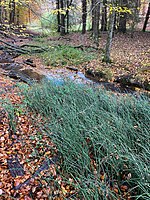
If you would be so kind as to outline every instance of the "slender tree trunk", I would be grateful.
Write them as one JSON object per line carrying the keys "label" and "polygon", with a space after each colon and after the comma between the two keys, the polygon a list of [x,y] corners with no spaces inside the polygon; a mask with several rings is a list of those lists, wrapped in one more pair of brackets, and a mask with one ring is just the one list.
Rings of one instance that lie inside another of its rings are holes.
{"label": "slender tree trunk", "polygon": [[[110,53],[112,44],[113,32],[114,26],[115,14],[115,10],[113,9],[112,12],[111,14],[110,12],[109,26],[108,35],[106,45],[105,55],[104,60],[106,63],[110,63],[111,62]],[[112,5],[114,9],[115,2],[114,0],[110,1],[112,2]]]}
{"label": "slender tree trunk", "polygon": [[147,31],[146,30],[146,28],[148,23],[150,12],[150,2],[149,4],[146,16],[145,21],[143,27],[143,32]]}
{"label": "slender tree trunk", "polygon": [[19,8],[17,8],[16,13],[16,24],[19,25],[20,25],[19,17],[20,18]]}
{"label": "slender tree trunk", "polygon": [[92,29],[93,31],[94,23],[94,10],[95,0],[91,0],[91,5],[92,9],[91,7],[92,11]]}
{"label": "slender tree trunk", "polygon": [[86,32],[86,26],[87,12],[87,1],[86,0],[82,0],[82,34],[85,34]]}
{"label": "slender tree trunk", "polygon": [[[120,15],[119,24],[118,31],[124,33],[126,32],[126,27],[127,13],[121,13]],[[126,7],[127,5],[127,0],[122,0],[121,5],[122,7]]]}
{"label": "slender tree trunk", "polygon": [[96,45],[99,46],[99,27],[100,13],[100,1],[99,0],[95,0],[95,2],[93,3],[95,3],[94,7],[93,11],[94,10],[93,25],[93,38]]}
{"label": "slender tree trunk", "polygon": [[1,6],[2,0],[0,0],[0,25],[2,22],[2,4]]}
{"label": "slender tree trunk", "polygon": [[59,0],[56,0],[56,10],[58,11],[57,16],[57,21],[58,27],[57,28],[57,32],[60,32],[60,14],[59,10],[60,8],[60,4]]}
{"label": "slender tree trunk", "polygon": [[67,33],[69,33],[69,0],[67,0],[67,9],[66,13],[67,21]]}
{"label": "slender tree trunk", "polygon": [[69,13],[69,9],[72,4],[72,1],[74,0],[69,0],[71,1],[67,0],[66,5],[66,13],[64,17],[64,20],[67,19],[66,22],[67,20],[66,26],[67,24],[67,33],[69,33],[69,18],[70,20]]}
{"label": "slender tree trunk", "polygon": [[114,23],[114,30],[117,30],[116,26],[117,20],[117,13],[115,11]]}
{"label": "slender tree trunk", "polygon": [[7,20],[8,22],[8,11],[7,13],[8,10],[6,6],[7,5],[7,1],[5,0],[4,1],[4,7],[3,5],[2,17],[5,24]]}
{"label": "slender tree trunk", "polygon": [[139,7],[140,7],[140,1],[138,0],[134,1],[133,0],[132,7],[133,7],[132,12],[132,18],[131,33],[131,38],[135,37],[134,36],[134,32],[136,27],[137,22],[138,24],[139,16],[139,10],[136,9]]}
{"label": "slender tree trunk", "polygon": [[15,21],[15,0],[11,0],[9,6],[10,10],[9,17],[9,24],[13,24]]}
{"label": "slender tree trunk", "polygon": [[[62,12],[61,15],[61,23],[60,32],[62,36],[65,35],[65,16]],[[60,0],[60,7],[63,12],[64,7],[64,3],[63,0]]]}
{"label": "slender tree trunk", "polygon": [[101,31],[107,31],[107,0],[103,0],[103,4],[102,13],[101,28]]}

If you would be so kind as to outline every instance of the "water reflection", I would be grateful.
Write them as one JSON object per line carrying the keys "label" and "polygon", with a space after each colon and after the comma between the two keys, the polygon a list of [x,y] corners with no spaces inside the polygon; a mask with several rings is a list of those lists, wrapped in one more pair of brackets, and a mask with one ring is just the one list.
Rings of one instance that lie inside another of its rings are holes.
{"label": "water reflection", "polygon": [[134,89],[135,88],[127,87],[129,86],[124,87],[118,83],[108,82],[98,82],[92,79],[92,77],[88,78],[87,78],[83,72],[77,71],[69,70],[62,68],[63,69],[59,69],[53,70],[46,75],[47,78],[52,81],[55,85],[60,86],[64,84],[64,81],[68,80],[72,80],[74,82],[78,84],[85,84],[91,86],[89,87],[100,88],[105,88],[106,90],[110,90],[114,92],[121,93],[132,93],[132,94],[136,93]]}

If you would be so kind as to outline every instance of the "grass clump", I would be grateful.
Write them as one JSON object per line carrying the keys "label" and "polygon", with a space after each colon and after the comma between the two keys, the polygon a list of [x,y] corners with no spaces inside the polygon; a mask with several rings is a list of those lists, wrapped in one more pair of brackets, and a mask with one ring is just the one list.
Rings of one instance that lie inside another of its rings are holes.
{"label": "grass clump", "polygon": [[31,89],[26,94],[26,102],[29,108],[44,116],[48,120],[43,128],[55,144],[62,158],[62,172],[61,176],[67,179],[71,177],[74,181],[77,192],[74,197],[80,199],[116,199],[120,198],[125,199],[142,199],[146,200],[150,199],[150,184],[149,186],[150,170],[149,162],[150,154],[150,137],[149,132],[150,108],[148,99],[144,98],[136,98],[132,96],[118,97],[102,90],[94,90],[89,88],[71,83],[67,83],[62,86],[56,86],[50,82],[46,82],[41,85],[37,85]]}
{"label": "grass clump", "polygon": [[41,53],[37,53],[37,56],[41,58],[42,58],[43,61],[45,65],[50,66],[55,66],[53,67],[70,65],[76,66],[89,61],[97,58],[97,52],[91,52],[91,50],[89,49],[82,50],[78,48],[72,47],[74,46],[65,45],[61,44],[63,45],[58,44],[58,41],[51,41],[46,37],[35,37],[34,40],[33,44],[40,46],[42,45],[42,48],[44,48],[48,50]]}
{"label": "grass clump", "polygon": [[8,116],[9,123],[9,127],[10,131],[16,132],[16,119],[15,115],[16,111],[14,106],[13,105],[10,101],[11,100],[8,99],[4,100],[0,100],[0,108],[2,105],[3,110],[4,109]]}
{"label": "grass clump", "polygon": [[43,60],[45,64],[45,65],[49,66],[59,66],[74,65],[78,65],[93,59],[96,57],[96,53],[93,53],[80,50],[70,46],[65,46],[61,45],[63,46],[52,46],[50,49],[50,51],[40,54],[40,56]]}

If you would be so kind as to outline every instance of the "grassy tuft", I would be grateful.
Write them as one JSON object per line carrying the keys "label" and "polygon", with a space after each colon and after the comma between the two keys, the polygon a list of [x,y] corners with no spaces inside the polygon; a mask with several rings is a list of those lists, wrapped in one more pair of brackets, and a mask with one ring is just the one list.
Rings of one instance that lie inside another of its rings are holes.
{"label": "grassy tuft", "polygon": [[150,153],[150,137],[149,132],[150,108],[148,99],[144,98],[136,98],[132,96],[118,97],[102,90],[95,90],[80,85],[76,85],[72,83],[67,83],[62,86],[56,86],[50,82],[46,82],[41,85],[36,85],[26,93],[26,102],[29,108],[47,118],[47,122],[43,128],[56,145],[59,152],[62,158],[62,173],[61,175],[64,179],[70,177],[74,180],[75,185],[78,192],[74,198],[83,199],[117,199],[124,195],[131,197],[131,199],[142,199],[146,200],[150,199],[150,187],[149,183],[150,173],[150,167],[149,163]]}
{"label": "grassy tuft", "polygon": [[9,130],[14,132],[15,134],[16,130],[16,122],[15,113],[16,111],[12,103],[11,103],[9,99],[5,99],[7,100],[0,100],[0,104],[3,108],[4,109],[8,116],[9,124]]}
{"label": "grassy tuft", "polygon": [[74,48],[69,46],[55,46],[50,48],[52,49],[48,52],[43,53],[40,55],[42,58],[45,64],[45,65],[50,66],[48,65],[55,66],[59,66],[74,65],[78,65],[93,59],[97,56],[96,55],[95,53],[87,52],[77,49]]}

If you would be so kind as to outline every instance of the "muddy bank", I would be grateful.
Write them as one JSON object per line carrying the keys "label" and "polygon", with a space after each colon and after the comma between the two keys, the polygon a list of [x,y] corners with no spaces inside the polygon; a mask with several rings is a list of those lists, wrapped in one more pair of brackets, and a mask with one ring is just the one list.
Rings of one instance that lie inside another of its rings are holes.
{"label": "muddy bank", "polygon": [[[138,79],[134,74],[127,74],[114,77],[112,77],[111,71],[105,70],[101,70],[95,71],[91,69],[86,69],[85,72],[85,76],[95,81],[100,82],[106,82],[110,81],[114,83],[114,84],[119,83],[122,88],[132,88],[130,89],[135,90],[135,88],[139,88],[145,90],[150,91],[150,82],[147,80],[142,81],[139,77]],[[148,70],[150,70],[149,68]]]}
{"label": "muddy bank", "polygon": [[107,70],[95,71],[88,68],[83,68],[82,72],[78,70],[79,69],[73,66],[68,66],[65,68],[58,68],[48,69],[44,66],[43,68],[39,68],[38,64],[35,61],[35,59],[28,57],[30,56],[25,57],[18,62],[16,61],[16,57],[19,57],[19,55],[14,53],[15,54],[11,54],[7,52],[2,52],[0,55],[0,68],[2,72],[2,74],[4,74],[9,77],[26,83],[30,85],[34,83],[35,82],[39,82],[44,79],[52,80],[52,81],[58,85],[59,85],[63,84],[64,80],[70,80],[75,82],[76,83],[81,84],[85,84],[94,87],[99,87],[116,92],[123,93],[133,93],[135,92],[135,88],[139,88],[145,90],[150,91],[150,85],[148,81],[143,82],[137,79],[132,75],[126,75],[118,77],[112,80],[112,74]]}
{"label": "muddy bank", "polygon": [[[89,71],[86,71],[82,72],[78,70],[78,68],[73,67],[59,68],[47,70],[47,69],[43,70],[39,70],[34,62],[35,61],[30,58],[26,59],[21,63],[19,63],[15,62],[14,58],[12,57],[8,54],[1,54],[0,57],[0,67],[2,71],[2,73],[9,77],[19,81],[21,81],[30,85],[34,84],[33,83],[42,81],[44,79],[51,80],[54,84],[59,85],[65,84],[64,83],[64,81],[68,81],[66,80],[72,81],[78,84],[82,84],[87,85],[91,87],[101,88],[105,88],[106,90],[110,90],[114,92],[121,93],[134,93],[135,91],[133,85],[120,82],[120,78],[119,81],[109,82],[108,77],[108,75],[103,72],[93,73],[89,73]],[[136,87],[139,86],[136,83]]]}
{"label": "muddy bank", "polygon": [[[69,70],[65,68],[61,68],[63,69],[53,69],[48,72],[47,73],[46,77],[49,81],[50,80],[56,84],[56,85],[60,85],[64,84],[64,80],[70,80],[78,84],[82,84],[87,85],[94,88],[100,88],[112,91],[112,92],[123,93],[132,93],[132,94],[136,92],[133,87],[132,87],[115,82],[102,81],[100,82],[96,79],[91,76],[87,76],[85,73],[78,71],[74,70]],[[144,93],[144,90],[143,91]]]}
{"label": "muddy bank", "polygon": [[30,84],[36,81],[40,82],[45,76],[37,70],[35,69],[36,67],[36,65],[32,59],[26,59],[22,61],[24,62],[19,63],[14,60],[17,57],[6,52],[5,52],[0,55],[0,65],[1,73],[14,79]]}

